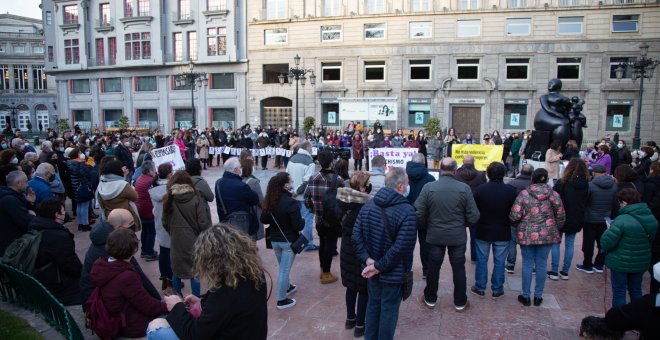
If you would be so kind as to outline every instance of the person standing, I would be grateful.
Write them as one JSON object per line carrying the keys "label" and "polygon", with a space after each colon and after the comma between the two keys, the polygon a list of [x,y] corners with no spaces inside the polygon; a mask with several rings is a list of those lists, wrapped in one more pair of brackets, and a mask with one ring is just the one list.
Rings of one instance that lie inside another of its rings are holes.
{"label": "person standing", "polygon": [[206,133],[202,133],[197,140],[196,143],[197,150],[199,158],[201,161],[203,165],[203,169],[206,170],[209,156],[209,141],[206,135]]}
{"label": "person standing", "polygon": [[357,134],[354,138],[353,142],[351,146],[352,150],[352,156],[354,160],[354,171],[362,171],[362,165],[365,154],[364,151],[364,145],[362,140],[361,135]]}
{"label": "person standing", "polygon": [[153,211],[153,206],[149,191],[156,179],[156,169],[152,161],[144,161],[141,165],[141,174],[135,185],[135,190],[137,194],[137,198],[135,202],[142,226],[141,235],[141,243],[142,247],[140,256],[147,261],[154,261],[158,259],[158,252],[154,251],[154,246],[156,237],[155,222]]}
{"label": "person standing", "polygon": [[[86,155],[77,148],[75,148],[69,152],[70,159],[67,163],[68,168],[71,178],[72,191],[76,199],[76,218],[78,221],[78,231],[90,231],[89,208],[93,197],[92,178],[92,174],[91,167],[85,163]],[[80,187],[84,186],[88,189],[86,190]],[[83,193],[89,194],[86,196],[82,196]]]}
{"label": "person standing", "polygon": [[545,160],[544,167],[548,172],[549,180],[550,178],[553,182],[559,180],[560,167],[560,163],[563,156],[561,152],[561,141],[553,141],[550,145],[545,155]]}
{"label": "person standing", "polygon": [[305,226],[302,233],[308,239],[309,243],[305,250],[311,251],[320,249],[317,245],[314,245],[313,238],[314,218],[314,214],[306,208],[303,195],[311,179],[314,175],[315,169],[315,164],[311,155],[312,147],[310,141],[302,141],[299,146],[298,152],[292,156],[287,166],[286,171],[290,176],[293,182],[292,186],[294,190],[295,195],[293,196],[297,203],[302,217],[305,222]]}
{"label": "person standing", "polygon": [[243,182],[241,176],[242,172],[240,163],[237,157],[232,157],[223,163],[224,171],[222,178],[218,179],[215,184],[215,197],[218,216],[220,221],[227,221],[232,213],[237,213],[234,223],[236,223],[235,227],[255,239],[258,228],[258,223],[253,230],[250,218],[251,209],[259,203],[259,198],[257,193],[250,189],[249,185]]}
{"label": "person standing", "polygon": [[[479,186],[487,182],[486,173],[476,169],[474,163],[475,163],[474,156],[469,154],[464,156],[463,165],[456,172],[456,177],[458,180],[468,184],[472,192]],[[469,226],[470,244],[470,257],[472,264],[476,263],[477,256],[476,253],[476,242],[475,244],[476,236],[474,226]]]}
{"label": "person standing", "polygon": [[515,187],[505,184],[503,180],[506,173],[506,168],[501,162],[493,162],[488,166],[487,171],[489,182],[478,187],[474,192],[474,199],[480,214],[478,222],[474,225],[476,240],[477,265],[475,271],[475,284],[471,289],[471,293],[484,298],[488,280],[488,260],[491,249],[493,253],[493,267],[491,281],[492,298],[496,299],[504,295],[503,285],[504,281],[505,262],[508,252],[509,242],[511,238],[511,228],[508,216],[516,197],[516,191]]}
{"label": "person standing", "polygon": [[444,141],[446,145],[446,156],[448,157],[452,157],[452,145],[455,144],[460,144],[460,138],[457,136],[454,128],[450,128],[447,134],[444,139]]}
{"label": "person standing", "polygon": [[536,277],[533,304],[539,307],[543,301],[543,293],[546,276],[544,270],[547,266],[547,258],[551,249],[551,245],[560,241],[559,230],[563,227],[566,216],[560,196],[548,184],[548,172],[544,169],[536,169],[532,175],[532,184],[518,195],[508,217],[512,223],[519,222],[517,232],[517,243],[520,244],[523,261],[522,278],[522,291],[517,300],[524,306],[531,306],[531,285],[533,268],[536,270]]}
{"label": "person standing", "polygon": [[372,190],[369,197],[373,198],[382,187],[384,187],[384,180],[387,167],[386,166],[386,160],[383,155],[378,155],[372,158],[371,171],[369,171],[370,177],[370,182],[372,185]]}
{"label": "person standing", "polygon": [[438,170],[440,162],[443,157],[443,150],[445,145],[444,141],[442,137],[442,131],[438,130],[434,136],[430,140],[431,157],[433,160],[433,168]]}
{"label": "person standing", "polygon": [[[407,195],[407,198],[411,205],[414,205],[421,191],[425,184],[435,181],[435,177],[429,173],[428,168],[424,165],[425,155],[418,153],[413,156],[413,159],[406,164],[406,173],[409,179],[410,189]],[[420,246],[420,257],[422,265],[422,270],[423,278],[427,277],[427,268],[428,246],[426,243],[426,230],[418,229],[418,238]]]}
{"label": "person standing", "polygon": [[[648,204],[648,205],[656,219],[660,224],[660,162],[656,161],[651,164],[650,173],[646,180],[644,187],[644,192],[642,197],[642,201]],[[652,253],[651,266],[649,269],[652,275],[652,266],[660,261],[660,238],[656,233],[652,246]],[[660,281],[652,277],[650,281],[650,294],[654,295],[657,294],[660,289]]]}
{"label": "person standing", "polygon": [[429,246],[428,269],[422,302],[429,308],[434,308],[436,304],[440,270],[446,251],[449,255],[449,260],[452,267],[454,288],[453,299],[455,311],[462,312],[470,305],[466,293],[465,255],[467,238],[466,227],[475,223],[479,220],[480,214],[469,186],[456,178],[457,163],[453,158],[447,157],[441,161],[441,177],[436,181],[425,185],[415,203],[417,222],[420,229],[426,229],[427,233],[426,240]]}
{"label": "person standing", "polygon": [[402,296],[402,286],[412,265],[416,234],[415,211],[403,194],[408,191],[408,179],[403,168],[392,168],[385,177],[385,187],[380,190],[377,195],[363,206],[358,215],[353,229],[351,241],[361,264],[365,267],[362,272],[362,276],[368,278],[369,300],[367,306],[365,325],[365,339],[393,339],[396,328]]}
{"label": "person standing", "polygon": [[157,181],[152,188],[148,191],[152,202],[156,236],[159,245],[158,266],[159,264],[160,279],[162,282],[162,291],[172,287],[172,271],[170,261],[170,255],[171,241],[169,233],[163,227],[162,221],[163,213],[163,201],[167,191],[167,183],[172,174],[172,166],[168,163],[164,163],[158,166],[158,177]]}

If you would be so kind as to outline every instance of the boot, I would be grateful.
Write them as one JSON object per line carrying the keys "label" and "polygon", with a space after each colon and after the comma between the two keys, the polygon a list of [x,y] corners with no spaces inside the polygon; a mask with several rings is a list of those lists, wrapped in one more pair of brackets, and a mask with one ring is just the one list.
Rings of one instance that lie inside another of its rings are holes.
{"label": "boot", "polygon": [[320,277],[318,278],[323,279],[324,275],[324,272],[322,267],[321,266],[320,273]]}
{"label": "boot", "polygon": [[329,284],[337,281],[338,279],[337,277],[333,275],[329,272],[325,272],[322,274],[321,283],[322,284]]}

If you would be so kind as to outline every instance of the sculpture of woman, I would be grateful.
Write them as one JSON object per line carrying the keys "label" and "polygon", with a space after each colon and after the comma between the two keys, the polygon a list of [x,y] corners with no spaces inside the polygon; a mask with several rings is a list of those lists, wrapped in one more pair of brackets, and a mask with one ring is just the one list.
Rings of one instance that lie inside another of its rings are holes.
{"label": "sculpture of woman", "polygon": [[571,123],[569,118],[569,114],[573,105],[570,99],[561,93],[562,83],[560,79],[551,79],[548,84],[548,93],[541,96],[540,100],[542,108],[538,112],[535,118],[534,125],[535,130],[542,131],[546,131],[550,132],[550,139],[548,143],[557,140],[561,141],[561,145],[566,145],[571,136]]}

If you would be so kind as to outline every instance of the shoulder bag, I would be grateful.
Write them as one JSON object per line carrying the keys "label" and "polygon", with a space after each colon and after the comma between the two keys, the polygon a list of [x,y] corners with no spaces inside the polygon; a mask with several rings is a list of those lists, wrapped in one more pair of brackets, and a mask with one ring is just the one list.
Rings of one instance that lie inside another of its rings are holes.
{"label": "shoulder bag", "polygon": [[301,232],[299,236],[293,243],[289,241],[285,234],[279,225],[279,224],[272,213],[270,214],[277,227],[282,234],[286,241],[289,243],[292,250],[295,254],[297,254],[301,253],[308,244],[309,242],[306,238]]}
{"label": "shoulder bag", "polygon": [[228,214],[221,195],[220,190],[217,190],[218,197],[224,213],[225,215],[225,220],[223,221],[233,226],[247,235],[251,237],[256,233],[256,230],[251,233],[250,226],[250,214],[245,211],[236,211]]}
{"label": "shoulder bag", "polygon": [[[405,278],[401,288],[402,292],[402,300],[405,301],[411,296],[412,292],[413,282],[414,282],[413,278],[413,274],[412,270],[408,270],[405,275]],[[383,217],[384,223],[386,228],[390,234],[391,240],[394,244],[396,237],[395,233],[390,228],[388,221],[387,215],[384,208],[380,207]]]}

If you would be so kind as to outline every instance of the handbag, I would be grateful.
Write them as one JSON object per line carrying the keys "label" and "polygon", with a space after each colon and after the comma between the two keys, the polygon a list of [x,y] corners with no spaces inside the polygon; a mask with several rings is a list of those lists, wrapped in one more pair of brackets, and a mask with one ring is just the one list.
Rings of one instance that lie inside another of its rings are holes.
{"label": "handbag", "polygon": [[251,226],[250,219],[251,217],[249,213],[244,211],[236,211],[228,214],[221,195],[219,190],[216,190],[217,195],[222,207],[223,211],[225,215],[225,220],[223,221],[231,225],[245,234],[249,236],[254,239],[253,234],[254,236],[258,230],[251,230]]}
{"label": "handbag", "polygon": [[265,237],[266,249],[273,249],[272,245],[270,228],[267,228],[265,231]]}
{"label": "handbag", "polygon": [[302,252],[309,242],[303,234],[300,234],[299,236],[293,243],[289,241],[282,229],[280,228],[279,224],[276,220],[272,213],[270,214],[277,227],[282,234],[286,241],[289,243],[292,250],[295,254],[298,254]]}
{"label": "handbag", "polygon": [[[412,293],[413,283],[414,283],[412,270],[408,270],[405,275],[405,278],[401,288],[402,296],[402,301],[406,300],[410,297]],[[392,242],[394,242],[396,237],[392,231],[389,226],[387,215],[384,208],[380,207],[382,213],[385,226],[390,232],[390,237]]]}

